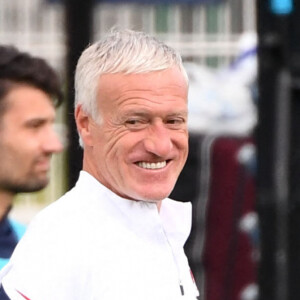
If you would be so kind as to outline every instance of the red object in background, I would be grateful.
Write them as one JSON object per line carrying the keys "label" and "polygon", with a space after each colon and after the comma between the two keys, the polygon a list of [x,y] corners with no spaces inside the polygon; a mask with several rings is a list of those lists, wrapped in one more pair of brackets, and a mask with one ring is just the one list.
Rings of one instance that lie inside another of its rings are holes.
{"label": "red object in background", "polygon": [[252,144],[249,140],[245,139],[227,138],[217,138],[213,144],[211,150],[211,169],[209,199],[206,214],[206,238],[204,243],[203,262],[205,273],[205,300],[240,300],[242,291],[249,285],[256,282],[256,263],[253,257],[253,252],[254,248],[248,234],[240,230],[239,226],[241,220],[246,214],[255,210],[255,188],[254,177],[248,166],[244,164],[238,159],[240,152],[244,146],[248,146]]}
{"label": "red object in background", "polygon": [[193,205],[193,222],[191,234],[185,246],[185,250],[199,290],[201,294],[199,300],[242,300],[241,295],[244,290],[252,284],[256,284],[256,268],[257,262],[252,258],[257,251],[257,236],[258,232],[254,232],[256,239],[253,244],[252,233],[240,230],[240,221],[250,214],[255,214],[255,155],[246,155],[248,150],[256,150],[251,138],[247,138],[203,136],[198,134],[191,134],[190,139],[190,150],[188,160],[170,197],[182,201],[191,201]]}

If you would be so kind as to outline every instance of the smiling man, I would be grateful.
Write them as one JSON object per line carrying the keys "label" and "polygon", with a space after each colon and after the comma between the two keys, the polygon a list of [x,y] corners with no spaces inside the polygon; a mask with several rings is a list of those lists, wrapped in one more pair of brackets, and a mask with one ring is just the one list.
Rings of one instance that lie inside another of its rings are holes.
{"label": "smiling man", "polygon": [[24,229],[21,225],[7,218],[11,208],[14,196],[20,192],[31,192],[40,190],[48,184],[48,175],[51,155],[62,150],[62,146],[53,129],[55,114],[54,102],[61,102],[61,94],[59,80],[53,69],[42,59],[33,57],[10,46],[0,46],[0,269],[6,264]]}
{"label": "smiling man", "polygon": [[2,273],[3,291],[12,299],[88,299],[111,300],[123,299],[134,300],[195,300],[198,293],[193,281],[183,246],[189,234],[191,225],[191,204],[174,201],[168,198],[186,161],[188,153],[187,109],[188,79],[179,54],[167,45],[144,33],[127,30],[119,31],[114,30],[101,40],[87,48],[80,57],[75,74],[75,116],[81,144],[84,150],[83,167],[76,185],[73,189],[37,216],[30,226],[28,232],[16,250],[9,265]]}
{"label": "smiling man", "polygon": [[162,200],[170,194],[183,167],[187,157],[188,151],[187,110],[187,81],[181,70],[176,66],[163,70],[139,74],[103,74],[98,84],[98,108],[101,121],[96,122],[84,109],[83,104],[78,104],[76,114],[78,128],[85,145],[84,170],[91,174],[112,191],[122,197],[129,199],[155,202],[160,206]]}

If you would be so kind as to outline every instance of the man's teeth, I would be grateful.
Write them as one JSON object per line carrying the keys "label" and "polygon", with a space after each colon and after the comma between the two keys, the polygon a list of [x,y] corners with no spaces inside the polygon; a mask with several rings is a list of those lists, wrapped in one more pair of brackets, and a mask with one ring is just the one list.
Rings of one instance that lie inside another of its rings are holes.
{"label": "man's teeth", "polygon": [[140,162],[139,161],[138,166],[146,169],[158,169],[162,168],[166,166],[166,161],[162,161],[163,162],[154,163],[144,162]]}

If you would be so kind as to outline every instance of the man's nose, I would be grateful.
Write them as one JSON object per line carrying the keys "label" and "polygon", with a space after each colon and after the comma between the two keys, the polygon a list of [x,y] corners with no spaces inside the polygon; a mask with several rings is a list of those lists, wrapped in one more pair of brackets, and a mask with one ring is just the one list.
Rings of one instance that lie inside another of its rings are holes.
{"label": "man's nose", "polygon": [[63,145],[59,136],[54,129],[55,128],[49,128],[47,135],[46,133],[43,142],[43,149],[49,153],[57,153],[62,151],[63,149]]}
{"label": "man's nose", "polygon": [[144,144],[146,151],[150,152],[155,155],[161,157],[165,157],[169,154],[172,149],[173,146],[171,136],[170,129],[166,128],[164,123],[160,123],[156,124],[152,124],[149,129],[146,138],[145,136]]}

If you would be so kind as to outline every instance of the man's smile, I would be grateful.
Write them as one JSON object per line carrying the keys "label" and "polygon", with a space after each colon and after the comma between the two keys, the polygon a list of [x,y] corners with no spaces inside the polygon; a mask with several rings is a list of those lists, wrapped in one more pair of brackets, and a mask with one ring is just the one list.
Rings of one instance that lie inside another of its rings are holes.
{"label": "man's smile", "polygon": [[164,168],[167,164],[167,161],[155,162],[157,163],[153,162],[147,162],[141,161],[137,163],[138,166],[145,169],[160,169]]}

